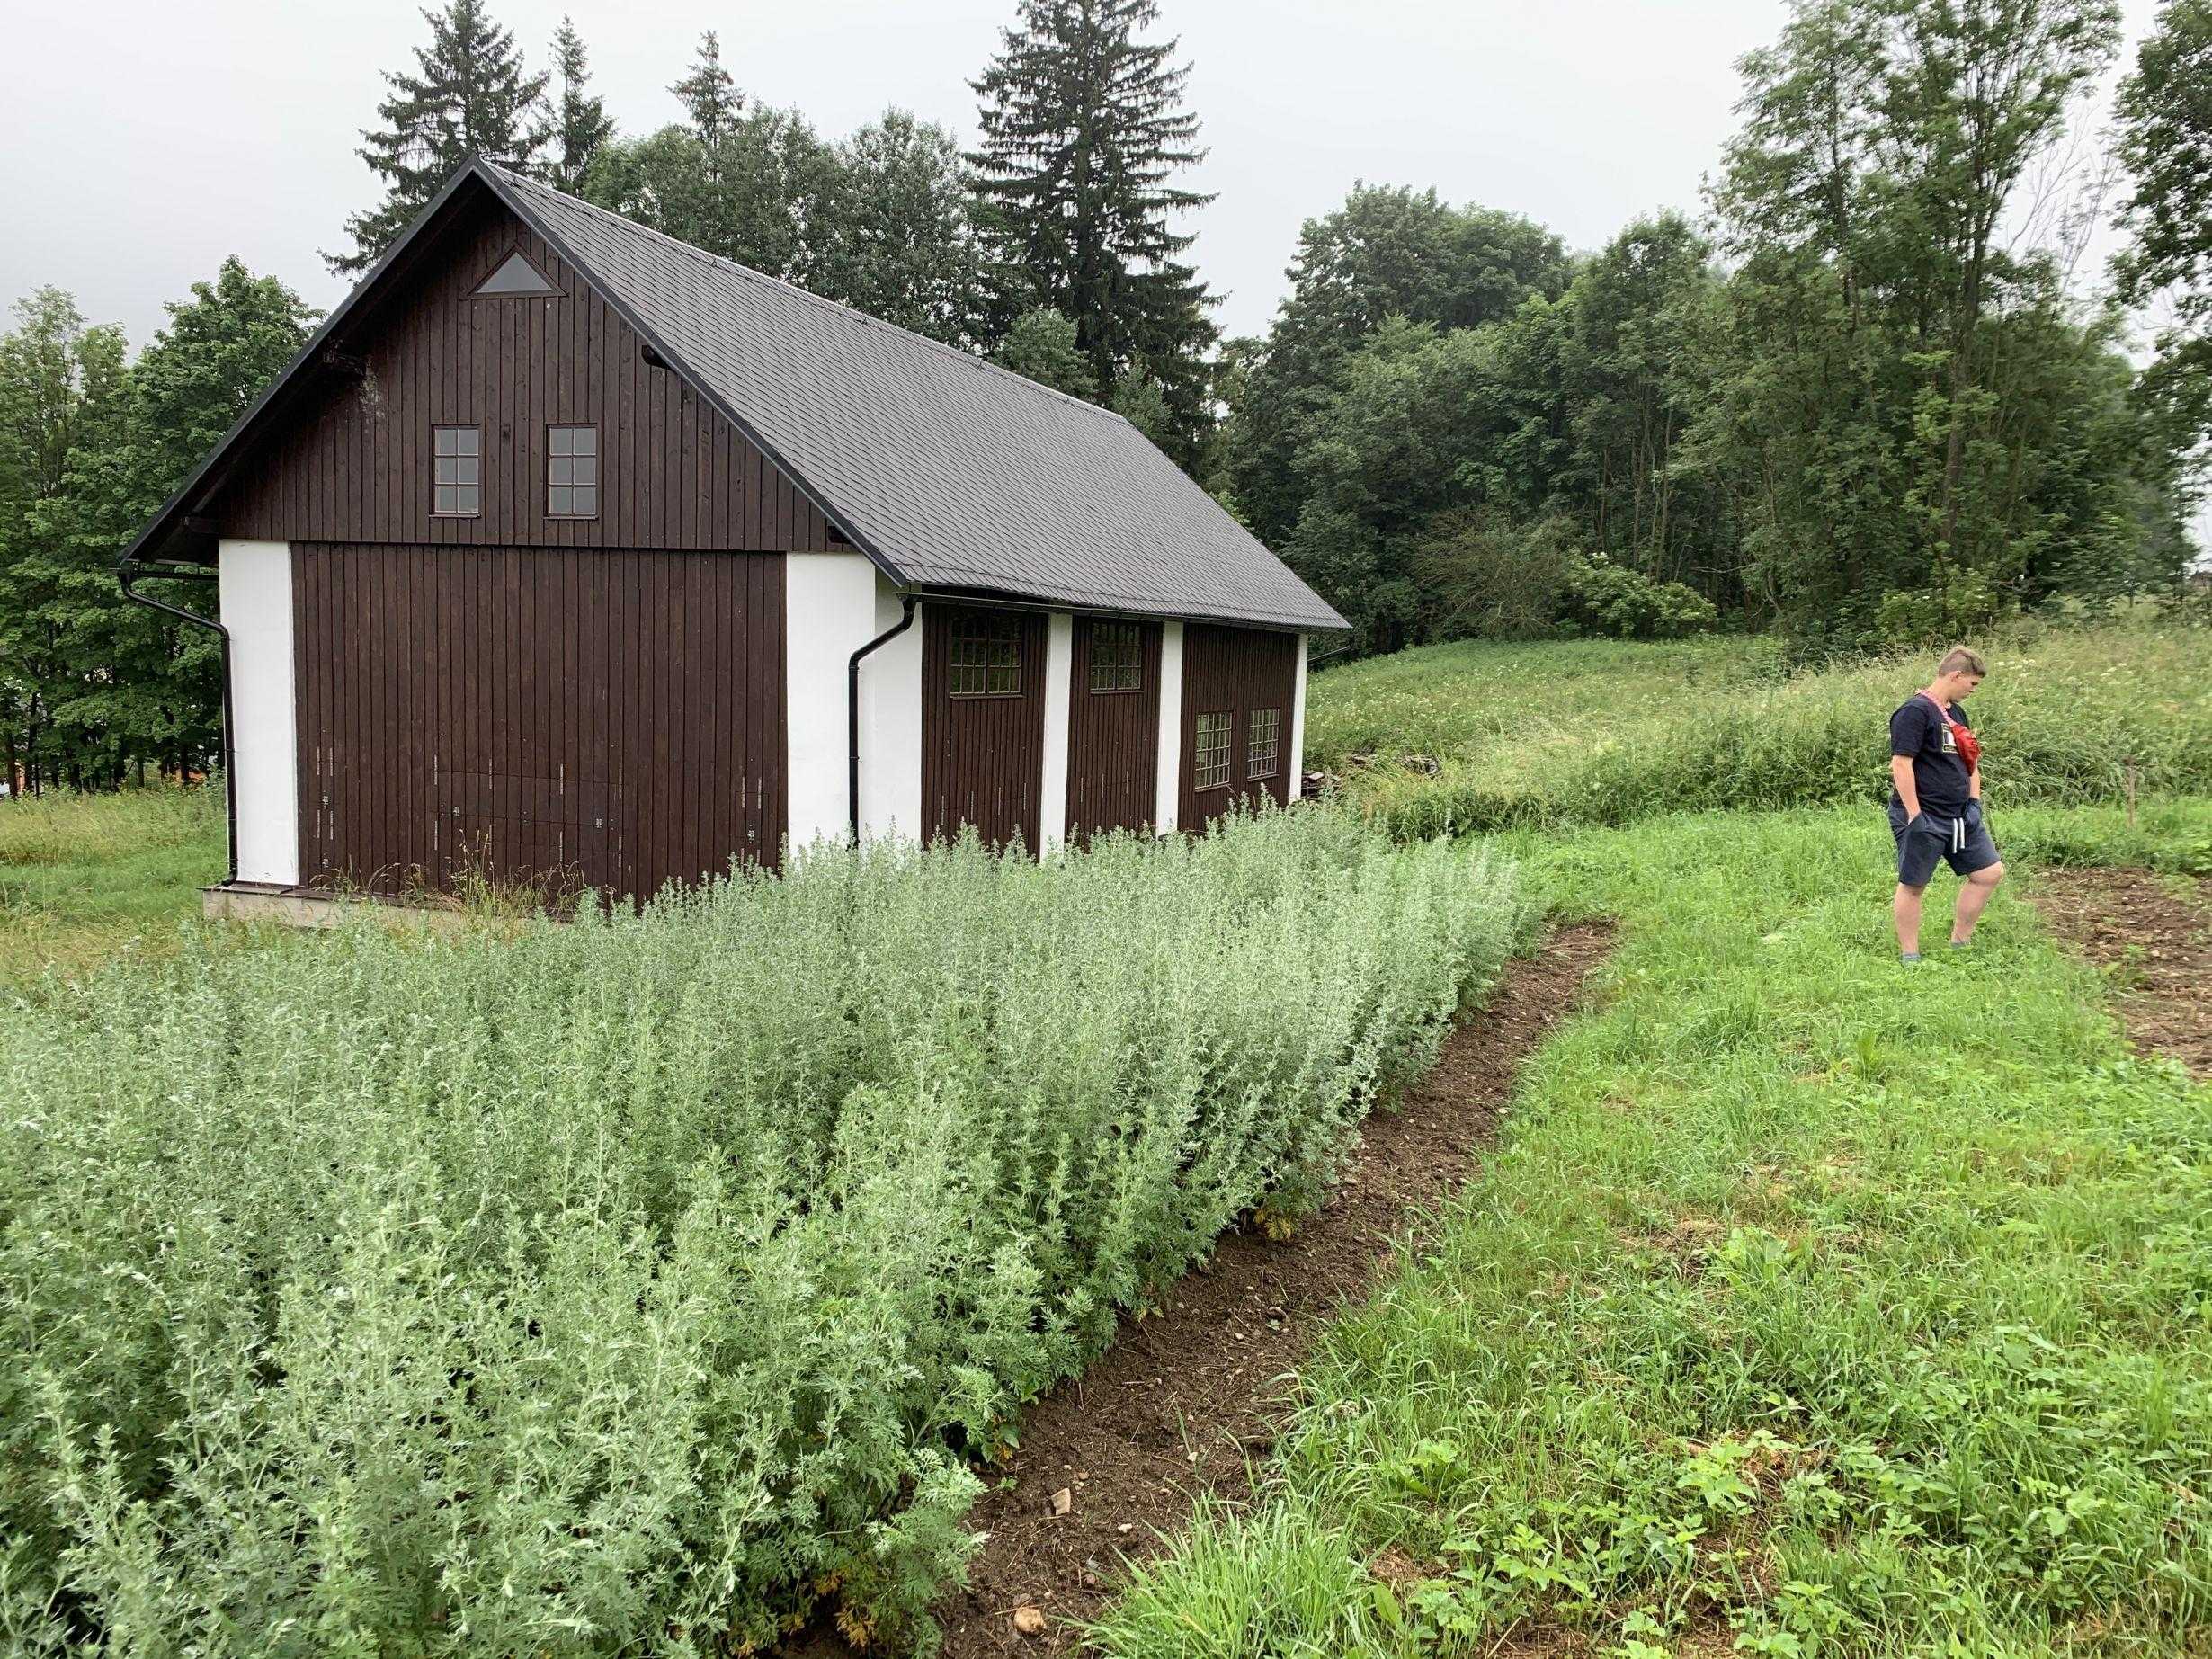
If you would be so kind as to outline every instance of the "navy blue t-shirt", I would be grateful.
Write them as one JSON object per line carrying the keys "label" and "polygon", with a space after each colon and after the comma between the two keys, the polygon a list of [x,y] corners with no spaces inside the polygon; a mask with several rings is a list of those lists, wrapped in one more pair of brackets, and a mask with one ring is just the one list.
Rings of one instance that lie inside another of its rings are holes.
{"label": "navy blue t-shirt", "polygon": [[[1893,756],[1911,757],[1921,810],[1944,819],[1964,816],[1970,797],[1968,767],[1958,749],[1956,738],[1929,697],[1917,694],[1894,713],[1890,723]],[[1951,718],[1964,727],[1969,724],[1958,704],[1949,705]]]}

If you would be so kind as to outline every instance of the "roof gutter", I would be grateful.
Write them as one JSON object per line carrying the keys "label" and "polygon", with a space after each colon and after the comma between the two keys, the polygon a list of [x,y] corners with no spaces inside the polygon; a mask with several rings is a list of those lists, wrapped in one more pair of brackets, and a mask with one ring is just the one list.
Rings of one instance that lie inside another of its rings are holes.
{"label": "roof gutter", "polygon": [[125,599],[216,633],[220,642],[222,763],[226,792],[226,815],[228,857],[227,885],[237,880],[237,797],[233,746],[234,720],[231,665],[231,638],[226,626],[214,618],[195,612],[136,590],[132,584],[140,579],[216,580],[220,576],[219,568],[171,562],[141,562],[127,555],[117,566],[115,574]]}
{"label": "roof gutter", "polygon": [[853,845],[857,847],[861,837],[861,806],[860,796],[861,754],[860,677],[862,660],[912,627],[918,602],[911,593],[903,597],[901,620],[850,654],[848,664],[849,763],[849,833]]}

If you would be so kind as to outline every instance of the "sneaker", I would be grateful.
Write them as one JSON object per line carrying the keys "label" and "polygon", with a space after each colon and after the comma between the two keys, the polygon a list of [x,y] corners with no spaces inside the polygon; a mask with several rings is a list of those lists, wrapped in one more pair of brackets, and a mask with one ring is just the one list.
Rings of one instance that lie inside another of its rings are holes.
{"label": "sneaker", "polygon": [[1919,964],[1922,959],[1920,952],[1904,952],[1900,954],[1900,960],[1903,965],[1909,966]]}

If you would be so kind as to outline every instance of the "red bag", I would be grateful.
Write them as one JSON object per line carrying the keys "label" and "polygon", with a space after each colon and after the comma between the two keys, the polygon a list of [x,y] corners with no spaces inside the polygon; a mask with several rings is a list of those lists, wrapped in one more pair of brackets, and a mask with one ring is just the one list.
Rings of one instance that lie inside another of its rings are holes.
{"label": "red bag", "polygon": [[1922,695],[1935,707],[1952,735],[1957,750],[1970,772],[1977,769],[1981,750],[1979,741],[1970,728],[1952,718],[1948,709],[1934,697],[1924,691]]}

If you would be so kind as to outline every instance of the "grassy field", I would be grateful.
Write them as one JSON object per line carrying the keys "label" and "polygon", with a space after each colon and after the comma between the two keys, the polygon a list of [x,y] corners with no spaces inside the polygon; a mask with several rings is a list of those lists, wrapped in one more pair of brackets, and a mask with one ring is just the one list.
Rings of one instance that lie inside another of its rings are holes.
{"label": "grassy field", "polygon": [[[2053,947],[2016,891],[2001,896],[1972,951],[1904,970],[1886,938],[1886,834],[1865,810],[1675,819],[1512,843],[1556,911],[1624,919],[1601,1006],[1547,1046],[1527,1080],[1502,1155],[1370,1307],[1343,1322],[1303,1379],[1304,1411],[1257,1513],[1214,1516],[1122,1601],[1098,1636],[1122,1659],[1526,1651],[1647,1658],[1710,1648],[1784,1655],[2201,1652],[2212,1621],[2212,1091],[2125,1053],[2095,975]],[[1996,820],[2017,866],[2046,851],[2136,861],[2151,843],[2212,840],[2212,803],[2168,803],[2129,832],[2120,814],[2039,808]]]}
{"label": "grassy field", "polygon": [[[1887,791],[1885,719],[1931,673],[1924,655],[1787,676],[1772,641],[1717,638],[1670,645],[1596,641],[1512,646],[1470,643],[1429,647],[1316,673],[1311,682],[1306,762],[1338,775],[1349,801],[1405,839],[1455,831],[1621,824],[1676,809],[1764,810],[1881,798]],[[1987,645],[1991,675],[1969,709],[1987,742],[1992,803],[2071,804],[2122,798],[2132,766],[2140,790],[2154,794],[2212,793],[2212,637],[2204,629],[2146,617],[2087,628],[2025,629]]]}
{"label": "grassy field", "polygon": [[200,887],[221,879],[225,866],[223,798],[219,790],[161,789],[99,795],[49,794],[0,803],[0,988],[27,984],[51,970],[76,977],[131,953],[163,953],[175,950],[181,926],[198,915]]}
{"label": "grassy field", "polygon": [[[1601,1003],[1540,1053],[1494,1168],[1300,1380],[1301,1414],[1254,1511],[1214,1514],[1119,1602],[1097,1638],[1122,1659],[1257,1659],[1530,1650],[1633,1659],[1722,1647],[1777,1655],[2175,1652],[2212,1646],[2212,1098],[2118,1043],[2097,978],[2044,939],[2015,884],[1969,953],[1902,970],[1886,937],[1886,835],[1868,806],[1674,812],[1866,798],[1879,786],[1881,722],[1917,662],[1788,678],[1756,643],[1443,648],[1316,674],[1309,744],[1394,835],[1488,822],[1486,843],[1398,845],[1350,812],[1298,813],[1198,843],[1117,844],[1063,865],[869,859],[570,928],[520,921],[462,935],[239,933],[198,924],[195,888],[222,868],[219,795],[145,794],[0,805],[0,1095],[13,1106],[0,1176],[0,1649],[232,1652],[245,1629],[303,1653],[751,1652],[813,1611],[898,1652],[965,1547],[959,1515],[1019,1415],[1247,1207],[1289,1223],[1316,1200],[1352,1119],[1432,1053],[1441,1018],[1545,908],[1624,921]],[[2140,624],[2002,641],[1981,695],[1993,826],[2014,869],[2113,862],[2212,871],[2212,749],[2204,636]]]}

